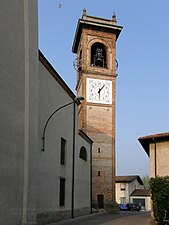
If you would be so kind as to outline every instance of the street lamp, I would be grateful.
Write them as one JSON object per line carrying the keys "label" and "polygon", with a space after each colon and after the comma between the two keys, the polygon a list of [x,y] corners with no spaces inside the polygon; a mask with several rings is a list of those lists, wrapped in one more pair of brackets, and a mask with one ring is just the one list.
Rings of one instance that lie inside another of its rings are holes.
{"label": "street lamp", "polygon": [[42,142],[43,140],[43,146],[41,150],[44,151],[45,151],[45,139],[46,129],[48,124],[50,120],[57,112],[63,108],[64,108],[72,104],[74,104],[74,112],[73,125],[74,123],[73,127],[74,125],[73,130],[73,137],[75,134],[74,135],[75,131],[75,103],[79,102],[85,99],[83,98],[85,97],[80,96],[79,97],[75,97],[73,101],[66,104],[62,106],[57,109],[50,115],[45,124],[43,131]]}
{"label": "street lamp", "polygon": [[72,197],[71,212],[72,218],[74,218],[74,187],[75,171],[75,143],[76,139],[75,141],[76,134],[75,136],[76,126],[76,122],[75,124],[76,118],[76,103],[79,103],[80,105],[80,101],[84,100],[84,97],[80,96],[79,97],[75,97],[73,101],[66,104],[62,106],[57,109],[50,115],[45,124],[43,131],[42,142],[43,140],[43,148],[40,150],[45,151],[45,135],[47,126],[51,118],[60,110],[72,104],[73,104],[73,138],[72,155],[72,190],[71,199]]}

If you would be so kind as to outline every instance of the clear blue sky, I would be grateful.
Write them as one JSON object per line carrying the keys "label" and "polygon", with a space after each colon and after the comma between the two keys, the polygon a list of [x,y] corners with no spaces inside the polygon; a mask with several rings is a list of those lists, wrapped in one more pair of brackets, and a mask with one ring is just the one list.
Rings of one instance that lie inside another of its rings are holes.
{"label": "clear blue sky", "polygon": [[[149,174],[149,159],[138,141],[138,137],[169,131],[169,0],[95,0],[39,0],[39,48],[71,89],[75,92],[76,78],[76,72],[73,67],[73,62],[76,57],[71,51],[76,28],[78,20],[82,15],[83,8],[86,8],[88,15],[110,19],[114,11],[116,13],[118,25],[123,26],[123,30],[117,42],[117,59],[119,63],[117,82],[116,139],[117,175],[129,175],[138,174],[142,176]],[[63,5],[59,9],[59,3]]]}

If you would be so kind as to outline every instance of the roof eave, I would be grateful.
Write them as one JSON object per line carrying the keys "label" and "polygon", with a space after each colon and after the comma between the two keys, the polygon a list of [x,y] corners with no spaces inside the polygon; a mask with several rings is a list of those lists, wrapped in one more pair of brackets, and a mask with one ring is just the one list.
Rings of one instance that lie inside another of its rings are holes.
{"label": "roof eave", "polygon": [[108,29],[106,30],[112,33],[115,33],[116,35],[116,40],[117,40],[119,36],[121,31],[123,28],[122,26],[112,25],[101,23],[79,19],[76,31],[74,40],[72,48],[72,52],[75,53],[77,53],[78,48],[78,44],[81,36],[82,30],[84,27],[88,25],[88,26],[92,26],[94,28],[98,27],[104,29]]}
{"label": "roof eave", "polygon": [[147,142],[147,139],[145,139],[139,138],[138,140],[147,154],[149,156],[150,156],[149,153],[149,142]]}
{"label": "roof eave", "polygon": [[145,136],[139,138],[138,140],[144,149],[148,156],[150,156],[149,153],[149,147],[150,143],[154,143],[158,141],[162,141],[163,139],[163,141],[167,139],[168,141],[169,139],[169,132],[165,132],[167,133],[162,133],[156,134]]}

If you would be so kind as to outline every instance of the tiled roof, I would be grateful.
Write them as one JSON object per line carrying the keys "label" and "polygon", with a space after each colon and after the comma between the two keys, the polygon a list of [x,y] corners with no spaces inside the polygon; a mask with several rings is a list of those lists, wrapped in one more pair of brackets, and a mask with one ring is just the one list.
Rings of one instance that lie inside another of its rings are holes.
{"label": "tiled roof", "polygon": [[123,182],[131,182],[137,179],[140,184],[143,185],[143,183],[140,177],[141,176],[135,175],[132,175],[128,176],[116,176],[116,180],[114,180],[118,183]]}
{"label": "tiled roof", "polygon": [[135,189],[131,194],[130,196],[150,196],[150,190],[148,189]]}
{"label": "tiled roof", "polygon": [[138,140],[148,155],[149,157],[149,144],[152,143],[153,143],[167,139],[168,141],[169,139],[169,132],[165,132],[165,133],[154,134],[152,135],[144,136],[139,138]]}
{"label": "tiled roof", "polygon": [[166,133],[162,133],[150,135],[141,137],[138,139],[145,139],[154,138],[161,137],[159,138],[165,137],[169,137],[169,132],[164,132]]}

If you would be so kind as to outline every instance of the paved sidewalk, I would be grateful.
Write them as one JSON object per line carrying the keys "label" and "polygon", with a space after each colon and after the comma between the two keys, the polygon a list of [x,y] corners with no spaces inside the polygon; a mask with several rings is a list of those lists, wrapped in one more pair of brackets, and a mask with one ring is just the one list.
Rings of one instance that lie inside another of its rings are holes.
{"label": "paved sidewalk", "polygon": [[118,214],[111,214],[105,213],[101,212],[103,213],[96,213],[85,216],[77,217],[73,219],[69,219],[62,221],[50,224],[51,225],[150,225],[150,213],[144,212],[121,212]]}

